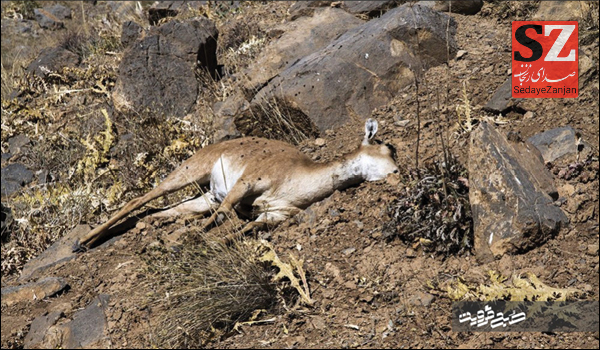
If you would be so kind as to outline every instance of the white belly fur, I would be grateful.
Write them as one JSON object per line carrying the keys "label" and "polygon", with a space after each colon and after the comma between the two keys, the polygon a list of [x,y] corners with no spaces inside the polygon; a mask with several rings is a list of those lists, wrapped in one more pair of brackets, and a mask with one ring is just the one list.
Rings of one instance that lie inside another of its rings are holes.
{"label": "white belly fur", "polygon": [[231,160],[226,157],[221,157],[214,165],[211,172],[210,186],[210,190],[218,202],[222,202],[225,197],[241,176],[243,174],[244,168],[238,165],[232,164]]}

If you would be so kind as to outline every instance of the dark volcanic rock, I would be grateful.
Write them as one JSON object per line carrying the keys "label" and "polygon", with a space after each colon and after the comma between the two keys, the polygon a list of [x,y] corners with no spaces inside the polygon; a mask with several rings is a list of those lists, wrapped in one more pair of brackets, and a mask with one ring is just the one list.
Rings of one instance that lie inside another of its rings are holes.
{"label": "dark volcanic rock", "polygon": [[1,225],[0,230],[2,243],[6,240],[10,233],[10,227],[13,219],[11,210],[8,206],[7,208],[2,202],[1,207]]}
{"label": "dark volcanic rock", "polygon": [[23,165],[19,163],[13,163],[1,169],[1,196],[8,196],[14,193],[33,180],[34,173],[28,169]]}
{"label": "dark volcanic rock", "polygon": [[[345,33],[324,48],[303,58],[271,80],[268,85],[261,89],[251,102],[252,106],[269,106],[274,98],[282,102],[288,107],[306,116],[322,131],[344,124],[353,115],[367,119],[374,109],[389,102],[401,88],[413,84],[415,80],[414,73],[439,64],[453,58],[456,52],[456,45],[453,38],[456,28],[455,22],[446,15],[418,5],[412,6],[406,4],[388,12],[380,18],[372,20]],[[419,45],[417,50],[415,27],[419,37]],[[445,41],[448,29],[450,42]],[[447,48],[451,50],[447,58]]]}
{"label": "dark volcanic rock", "polygon": [[476,14],[480,11],[483,6],[483,0],[454,0],[450,1],[446,0],[447,1],[435,1],[435,5],[432,7],[436,10],[439,11],[455,13],[466,15],[472,15]]}
{"label": "dark volcanic rock", "polygon": [[106,317],[106,313],[110,296],[105,294],[101,294],[96,297],[83,309],[75,313],[71,320],[57,324],[56,323],[62,316],[62,312],[53,312],[46,316],[39,317],[32,323],[30,333],[26,338],[25,347],[46,348],[88,349],[95,348],[108,348],[112,345],[107,333],[108,323]]}
{"label": "dark volcanic rock", "polygon": [[294,21],[278,26],[277,30],[284,33],[265,47],[255,61],[244,73],[246,77],[245,90],[254,91],[260,88],[275,76],[296,63],[302,58],[323,48],[349,30],[363,24],[363,21],[340,9],[327,7],[317,9],[312,17],[301,17]]}
{"label": "dark volcanic rock", "polygon": [[107,329],[106,311],[110,297],[109,295],[102,294],[93,299],[91,303],[84,309],[74,314],[73,320],[60,326],[63,336],[62,343],[62,347],[71,349],[78,348],[86,348],[97,347],[104,348],[108,347],[110,343],[106,333]]}
{"label": "dark volcanic rock", "polygon": [[236,116],[241,115],[249,109],[249,103],[245,100],[243,95],[239,92],[231,95],[224,101],[215,103],[213,109],[215,116],[215,131],[213,135],[213,142],[216,143],[235,138],[241,136],[240,132],[236,129],[235,120]]}
{"label": "dark volcanic rock", "polygon": [[123,23],[122,27],[121,40],[121,44],[125,47],[134,42],[139,38],[143,31],[143,29],[140,25],[133,21],[128,21]]}
{"label": "dark volcanic rock", "polygon": [[25,135],[21,134],[15,136],[8,139],[9,148],[9,152],[13,155],[17,155],[19,154],[31,144],[31,140]]}
{"label": "dark volcanic rock", "polygon": [[71,10],[70,8],[58,4],[51,6],[47,6],[41,9],[34,9],[35,20],[39,23],[40,27],[53,30],[58,29],[64,28],[64,19],[71,19]]}
{"label": "dark volcanic rock", "polygon": [[407,1],[397,0],[384,0],[382,1],[344,1],[341,7],[350,13],[358,15],[366,15],[370,17],[380,16],[389,10]]}
{"label": "dark volcanic rock", "polygon": [[23,281],[35,276],[42,275],[49,268],[58,264],[74,259],[77,255],[72,251],[73,247],[78,240],[89,232],[92,229],[87,225],[79,225],[73,229],[73,230],[60,240],[56,242],[45,251],[37,257],[32,259],[25,264],[18,280]]}
{"label": "dark volcanic rock", "polygon": [[41,280],[34,282],[12,287],[6,287],[1,289],[2,303],[4,305],[10,306],[20,302],[42,301],[45,298],[53,296],[67,288],[68,284],[64,279],[55,277],[48,277]]}
{"label": "dark volcanic rock", "polygon": [[206,1],[156,1],[148,10],[148,18],[151,25],[156,25],[161,19],[169,17],[174,17],[183,11],[189,8],[196,9],[200,6],[206,4]]}
{"label": "dark volcanic rock", "polygon": [[[565,157],[569,158],[578,154],[578,152],[583,151],[587,154],[590,149],[591,148],[581,141],[581,135],[569,126],[549,130],[535,135],[529,138],[528,141],[539,149],[545,162],[553,162],[558,159]],[[572,159],[574,162],[576,159]]]}
{"label": "dark volcanic rock", "polygon": [[509,141],[491,125],[484,122],[471,133],[471,142],[469,158],[470,189],[469,194],[474,221],[475,249],[477,256],[483,261],[509,253],[517,253],[526,251],[540,245],[557,233],[563,225],[568,224],[568,219],[561,209],[555,206],[549,193],[556,197],[556,191],[552,183],[552,177],[544,166],[541,156],[535,147],[521,141]]}
{"label": "dark volcanic rock", "polygon": [[59,311],[55,311],[50,313],[46,313],[35,318],[31,324],[30,329],[25,338],[23,344],[25,349],[40,348],[44,348],[43,342],[47,332],[49,328],[53,326],[63,315],[63,313]]}
{"label": "dark volcanic rock", "polygon": [[331,1],[316,1],[296,1],[288,10],[290,16],[290,20],[294,20],[300,17],[305,16],[312,16],[316,8],[323,7],[331,7]]}
{"label": "dark volcanic rock", "polygon": [[116,107],[122,110],[129,109],[140,111],[158,109],[165,114],[180,117],[190,112],[196,101],[199,88],[199,84],[195,76],[195,70],[197,66],[203,67],[215,76],[217,68],[216,50],[217,46],[217,31],[214,23],[203,17],[199,17],[184,21],[173,20],[159,27],[152,28],[146,36],[128,47],[119,66],[119,75],[113,95],[113,101]]}
{"label": "dark volcanic rock", "polygon": [[483,108],[487,111],[493,113],[504,113],[508,111],[512,108],[517,106],[517,104],[523,99],[513,99],[511,89],[512,85],[510,76],[500,87],[498,87],[494,94],[486,104]]}
{"label": "dark volcanic rock", "polygon": [[41,52],[37,59],[30,63],[27,68],[27,71],[35,74],[43,78],[47,77],[51,72],[57,72],[66,67],[72,67],[77,65],[80,61],[79,56],[70,51],[60,47],[46,48]]}

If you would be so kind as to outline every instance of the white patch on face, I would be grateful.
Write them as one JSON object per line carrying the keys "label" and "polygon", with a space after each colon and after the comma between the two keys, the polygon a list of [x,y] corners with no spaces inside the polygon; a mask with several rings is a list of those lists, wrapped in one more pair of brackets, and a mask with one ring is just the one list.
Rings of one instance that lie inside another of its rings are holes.
{"label": "white patch on face", "polygon": [[398,167],[390,160],[392,159],[374,157],[370,156],[363,156],[360,160],[362,171],[364,178],[368,181],[376,181],[384,179],[389,174],[393,173]]}
{"label": "white patch on face", "polygon": [[243,173],[244,172],[244,168],[230,161],[230,158],[222,157],[216,161],[211,171],[210,186],[210,190],[218,202],[222,202],[225,197],[231,189],[237,182]]}

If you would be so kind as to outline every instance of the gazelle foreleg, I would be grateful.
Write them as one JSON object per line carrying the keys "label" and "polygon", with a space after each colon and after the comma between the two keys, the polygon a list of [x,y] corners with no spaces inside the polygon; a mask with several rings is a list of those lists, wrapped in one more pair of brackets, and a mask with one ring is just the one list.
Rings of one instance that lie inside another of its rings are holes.
{"label": "gazelle foreleg", "polygon": [[241,202],[244,197],[249,194],[251,190],[251,186],[245,184],[241,182],[237,182],[226,195],[221,204],[218,208],[205,222],[202,227],[202,231],[207,231],[214,226],[214,225],[218,217],[226,216],[230,217],[235,214],[234,207]]}
{"label": "gazelle foreleg", "polygon": [[235,240],[239,238],[252,231],[263,230],[270,226],[275,226],[284,221],[290,217],[290,212],[282,210],[283,211],[269,211],[268,213],[264,213],[260,214],[256,220],[251,222],[246,225],[240,230],[229,234],[222,240],[224,244],[229,244]]}

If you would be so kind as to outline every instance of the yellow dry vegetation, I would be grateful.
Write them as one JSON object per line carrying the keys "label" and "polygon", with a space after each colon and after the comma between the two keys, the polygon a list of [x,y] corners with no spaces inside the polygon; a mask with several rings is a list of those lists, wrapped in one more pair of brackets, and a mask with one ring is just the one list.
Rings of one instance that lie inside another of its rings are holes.
{"label": "yellow dry vegetation", "polygon": [[[290,257],[290,263],[285,263],[279,258],[271,244],[263,240],[259,243],[261,247],[266,250],[262,255],[259,260],[263,262],[270,262],[275,267],[279,269],[279,272],[274,276],[273,280],[276,282],[282,280],[283,278],[287,278],[291,281],[291,286],[297,290],[301,298],[301,302],[311,306],[314,302],[311,298],[309,289],[303,268],[303,260],[297,260],[292,254]],[[302,287],[300,281],[296,275],[297,274],[302,281]]]}
{"label": "yellow dry vegetation", "polygon": [[450,282],[445,287],[445,291],[448,297],[455,301],[469,300],[490,301],[496,300],[519,301],[565,301],[583,293],[575,288],[557,288],[549,286],[540,281],[533,273],[527,272],[522,275],[513,275],[508,284],[508,278],[495,271],[488,271],[489,277],[489,283],[477,285],[479,286],[468,285],[460,278]]}
{"label": "yellow dry vegetation", "polygon": [[77,173],[83,175],[86,183],[90,183],[96,178],[96,169],[100,166],[108,162],[107,156],[115,141],[115,137],[113,133],[113,124],[106,110],[102,109],[101,111],[105,118],[105,131],[94,137],[89,133],[86,138],[80,140],[87,148],[85,156],[77,163]]}

